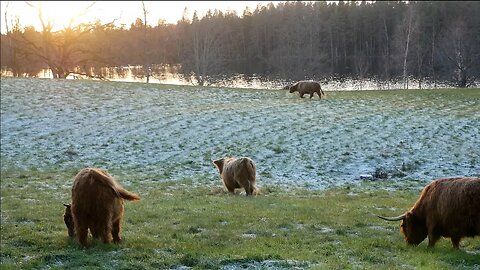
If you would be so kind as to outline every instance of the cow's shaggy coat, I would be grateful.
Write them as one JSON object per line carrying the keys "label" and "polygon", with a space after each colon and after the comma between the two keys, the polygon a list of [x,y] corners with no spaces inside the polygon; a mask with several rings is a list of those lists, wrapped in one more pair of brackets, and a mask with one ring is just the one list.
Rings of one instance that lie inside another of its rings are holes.
{"label": "cow's shaggy coat", "polygon": [[213,161],[219,172],[222,180],[226,188],[230,193],[234,193],[234,190],[238,188],[244,188],[247,196],[252,195],[257,195],[258,191],[256,184],[256,166],[254,162],[250,158],[246,157],[235,158],[233,157],[228,157]]}
{"label": "cow's shaggy coat", "polygon": [[379,216],[380,218],[391,221],[401,220],[401,231],[404,235],[406,242],[412,245],[418,245],[428,236],[429,241],[428,246],[433,247],[440,237],[450,237],[453,247],[458,249],[460,241],[463,237],[472,237],[480,235],[480,177],[458,177],[456,178],[448,178],[438,179],[430,183],[424,188],[419,198],[412,208],[406,213],[397,217],[388,218]]}
{"label": "cow's shaggy coat", "polygon": [[124,199],[132,201],[140,200],[139,196],[126,190],[105,170],[94,168],[84,168],[75,176],[72,189],[72,200],[71,205],[66,205],[64,220],[69,232],[69,236],[76,236],[78,243],[83,246],[87,246],[88,229],[94,238],[100,238],[105,244],[113,241],[117,243],[121,241],[120,233],[121,231],[121,223],[124,212]]}
{"label": "cow's shaggy coat", "polygon": [[320,99],[322,98],[322,95],[325,96],[325,94],[321,87],[319,83],[315,81],[299,81],[289,87],[289,92],[292,93],[298,91],[301,98],[306,94],[310,94],[311,99],[316,92]]}

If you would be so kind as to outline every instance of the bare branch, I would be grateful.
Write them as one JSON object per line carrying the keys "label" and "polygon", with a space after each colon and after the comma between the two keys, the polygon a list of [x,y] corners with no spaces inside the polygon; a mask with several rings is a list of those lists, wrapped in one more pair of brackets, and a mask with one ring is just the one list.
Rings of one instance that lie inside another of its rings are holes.
{"label": "bare branch", "polygon": [[8,16],[7,14],[9,5],[10,3],[11,2],[7,1],[5,11],[5,25],[7,32],[8,33],[9,33],[8,22],[7,16]]}
{"label": "bare branch", "polygon": [[70,28],[76,19],[86,14],[90,8],[92,8],[96,3],[96,1],[94,1],[84,9],[77,13],[77,15],[71,17],[68,24],[68,27],[65,27],[65,25],[64,25],[64,29],[66,28]]}

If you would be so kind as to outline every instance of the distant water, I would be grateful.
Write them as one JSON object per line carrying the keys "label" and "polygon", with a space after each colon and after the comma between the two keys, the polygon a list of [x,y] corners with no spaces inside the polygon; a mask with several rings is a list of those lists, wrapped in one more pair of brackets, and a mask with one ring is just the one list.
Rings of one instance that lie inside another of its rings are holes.
{"label": "distant water", "polygon": [[[337,78],[324,78],[319,80],[323,89],[327,91],[337,90],[387,90],[404,89],[403,80],[399,80],[389,81],[366,78],[362,79],[356,78],[341,79]],[[265,89],[281,89],[285,86],[292,83],[292,81],[264,78],[260,76],[248,76],[241,74],[237,75],[214,79],[208,81],[204,86],[240,88]],[[179,66],[160,66],[153,69],[155,70],[149,79],[149,83],[180,85],[199,85],[193,76],[187,76],[178,72]],[[131,82],[146,82],[142,67],[140,66],[129,66],[125,67],[103,68],[105,78],[110,81]],[[434,83],[423,79],[420,85],[417,79],[411,78],[408,83],[408,89],[423,89],[446,88],[453,87],[447,82],[438,82]],[[37,78],[53,78],[51,71],[47,68],[37,74]],[[12,76],[11,72],[6,72],[2,69],[2,76]],[[79,79],[81,76],[70,75],[66,79]],[[480,81],[475,83],[480,86]],[[312,78],[305,78],[306,81]]]}

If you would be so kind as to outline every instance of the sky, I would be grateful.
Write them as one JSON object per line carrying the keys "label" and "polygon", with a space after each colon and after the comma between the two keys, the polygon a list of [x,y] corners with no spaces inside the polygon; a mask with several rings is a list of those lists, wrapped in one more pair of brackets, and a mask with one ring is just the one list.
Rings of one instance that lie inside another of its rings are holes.
{"label": "sky", "polygon": [[[38,15],[38,7],[42,6],[42,11],[45,18],[54,21],[54,31],[59,30],[68,24],[71,18],[76,18],[73,24],[74,25],[84,22],[94,22],[97,18],[103,23],[110,22],[117,18],[116,25],[124,24],[128,27],[134,22],[136,18],[143,18],[142,1],[97,1],[86,11],[87,7],[94,3],[93,1],[27,1],[35,7],[30,6],[24,1],[1,1],[1,19],[0,24],[2,33],[6,32],[6,17],[9,29],[12,29],[12,21],[18,16],[20,23],[23,27],[31,25],[38,29],[42,28]],[[240,17],[247,5],[253,12],[259,3],[264,6],[271,2],[275,3],[275,1],[144,1],[147,11],[148,9],[147,22],[151,25],[156,25],[160,19],[164,19],[168,23],[175,23],[182,18],[185,6],[188,8],[188,15],[191,20],[194,10],[197,10],[197,14],[200,18],[205,14],[208,9],[212,10],[217,9],[222,11],[231,10],[235,10]]]}

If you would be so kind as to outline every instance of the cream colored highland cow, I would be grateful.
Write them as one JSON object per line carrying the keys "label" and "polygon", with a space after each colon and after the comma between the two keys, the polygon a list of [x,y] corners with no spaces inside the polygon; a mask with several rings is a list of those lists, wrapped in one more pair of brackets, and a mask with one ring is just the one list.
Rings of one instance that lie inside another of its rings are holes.
{"label": "cream colored highland cow", "polygon": [[233,158],[235,157],[227,157],[213,161],[213,163],[217,168],[220,174],[222,180],[226,188],[230,193],[234,193],[235,189],[240,188],[244,188],[247,196],[252,195],[258,195],[258,190],[256,186],[256,167],[254,161],[247,157]]}

